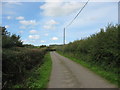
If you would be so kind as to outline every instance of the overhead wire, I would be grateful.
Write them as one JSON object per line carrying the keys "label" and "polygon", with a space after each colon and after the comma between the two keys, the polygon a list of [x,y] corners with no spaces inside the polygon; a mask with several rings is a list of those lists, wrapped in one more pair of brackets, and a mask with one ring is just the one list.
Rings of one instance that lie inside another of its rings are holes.
{"label": "overhead wire", "polygon": [[79,15],[88,3],[90,1],[88,0],[80,10],[73,19],[65,28],[69,27]]}
{"label": "overhead wire", "polygon": [[88,0],[84,5],[79,11],[77,14],[69,24],[65,27],[64,26],[63,37],[63,43],[65,46],[65,32],[66,28],[70,26],[79,15],[88,3],[90,1]]}

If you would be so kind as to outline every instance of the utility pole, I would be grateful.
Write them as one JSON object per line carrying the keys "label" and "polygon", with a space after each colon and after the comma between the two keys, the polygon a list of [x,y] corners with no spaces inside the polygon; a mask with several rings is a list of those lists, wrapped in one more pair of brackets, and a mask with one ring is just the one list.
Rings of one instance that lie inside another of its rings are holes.
{"label": "utility pole", "polygon": [[63,34],[63,43],[65,46],[65,29],[64,27]]}
{"label": "utility pole", "polygon": [[63,33],[63,45],[65,45],[65,40],[66,42],[65,37],[65,29],[69,27],[73,22],[79,15],[88,3],[90,1],[88,0],[80,10],[70,23],[64,28]]}

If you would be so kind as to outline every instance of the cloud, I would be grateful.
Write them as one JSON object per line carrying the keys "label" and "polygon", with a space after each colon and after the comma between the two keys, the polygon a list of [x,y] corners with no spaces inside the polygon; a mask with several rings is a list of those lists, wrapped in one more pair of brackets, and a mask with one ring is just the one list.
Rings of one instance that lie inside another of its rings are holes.
{"label": "cloud", "polygon": [[41,37],[38,35],[29,35],[29,39],[39,39]]}
{"label": "cloud", "polygon": [[29,44],[29,41],[25,39],[26,40],[20,40],[24,43],[22,44]]}
{"label": "cloud", "polygon": [[21,26],[18,28],[22,29],[26,29],[26,27],[25,26]]}
{"label": "cloud", "polygon": [[[74,22],[71,26],[74,27],[79,27],[77,26],[84,27],[85,27],[96,24],[99,23],[97,24],[105,22],[107,23],[113,21],[114,19],[113,15],[111,11],[113,11],[117,9],[118,8],[113,5],[111,6],[112,5],[108,5],[101,7],[102,5],[102,3],[96,3],[95,5],[97,6],[93,6],[92,10],[88,9],[85,13],[81,14]],[[93,8],[96,7],[98,8]],[[116,16],[117,18],[117,13]],[[112,21],[107,21],[110,20]]]}
{"label": "cloud", "polygon": [[9,20],[13,18],[10,16],[5,17]]}
{"label": "cloud", "polygon": [[[15,8],[16,9],[16,7],[18,8],[19,7],[19,5],[22,5],[22,3],[19,3],[14,1],[13,2],[4,2],[4,3],[2,3],[2,6],[3,8],[2,9],[4,10],[2,12],[3,15],[17,15],[18,12],[16,12]],[[2,1],[3,2],[3,0]],[[18,6],[18,7],[17,7]],[[21,7],[20,8],[21,8]]]}
{"label": "cloud", "polygon": [[18,31],[19,34],[22,34],[24,32],[22,31]]}
{"label": "cloud", "polygon": [[[52,1],[56,2],[60,2],[64,0],[61,0],[4,0],[1,2],[54,2]],[[119,0],[91,0],[88,2],[119,2]],[[84,2],[88,0],[65,0],[63,1],[66,2],[73,1],[80,2]]]}
{"label": "cloud", "polygon": [[43,14],[46,16],[63,16],[68,15],[72,13],[81,8],[84,4],[84,3],[75,2],[71,1],[73,2],[47,2],[41,6],[40,5],[40,9],[44,10],[43,11]]}
{"label": "cloud", "polygon": [[34,20],[23,20],[21,21],[18,22],[24,25],[36,25],[38,23]]}
{"label": "cloud", "polygon": [[48,26],[46,25],[42,27],[45,29],[54,29],[54,27],[52,26]]}
{"label": "cloud", "polygon": [[44,43],[47,41],[42,40],[39,42]]}
{"label": "cloud", "polygon": [[10,26],[9,25],[5,25],[5,28],[9,28]]}
{"label": "cloud", "polygon": [[25,18],[22,16],[18,16],[20,17],[16,17],[16,20],[23,20]]}
{"label": "cloud", "polygon": [[37,32],[36,30],[30,30],[29,33],[34,34],[38,33]]}
{"label": "cloud", "polygon": [[6,5],[22,5],[22,3],[18,2],[7,2]]}
{"label": "cloud", "polygon": [[58,40],[58,38],[56,37],[52,37],[52,40]]}
{"label": "cloud", "polygon": [[51,20],[47,22],[46,23],[43,27],[45,29],[54,29],[56,24],[58,24],[55,20]]}
{"label": "cloud", "polygon": [[45,24],[52,25],[57,24],[57,22],[56,21],[52,19],[52,20],[49,21]]}
{"label": "cloud", "polygon": [[25,44],[31,44],[37,42],[34,40],[30,40],[26,39],[21,41]]}
{"label": "cloud", "polygon": [[43,34],[46,36],[48,36],[48,33],[45,33],[47,34]]}

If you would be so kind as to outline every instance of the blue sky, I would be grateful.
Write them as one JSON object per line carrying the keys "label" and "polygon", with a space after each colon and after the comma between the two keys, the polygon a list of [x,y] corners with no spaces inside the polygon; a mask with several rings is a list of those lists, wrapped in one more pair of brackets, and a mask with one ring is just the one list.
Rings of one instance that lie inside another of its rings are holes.
{"label": "blue sky", "polygon": [[[5,26],[9,32],[14,33],[21,36],[21,40],[26,44],[41,45],[58,44],[62,44],[63,42],[63,29],[74,17],[82,7],[85,3],[83,2],[3,2],[2,5],[2,26]],[[117,24],[118,22],[118,3],[116,2],[89,2],[82,12],[73,23],[72,25],[67,28],[66,29],[66,43],[72,42],[72,41],[87,37],[91,35],[100,31],[100,28],[105,28],[108,24],[109,23]]]}

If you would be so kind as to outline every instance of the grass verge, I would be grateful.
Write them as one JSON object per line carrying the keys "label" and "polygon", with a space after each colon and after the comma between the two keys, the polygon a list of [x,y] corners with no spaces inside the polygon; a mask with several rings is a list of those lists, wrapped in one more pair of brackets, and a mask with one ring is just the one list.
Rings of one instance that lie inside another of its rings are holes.
{"label": "grass verge", "polygon": [[30,72],[29,73],[28,77],[24,82],[23,84],[19,85],[15,85],[14,88],[46,88],[47,84],[49,80],[49,78],[51,71],[52,67],[52,63],[50,53],[47,53],[45,56],[43,61],[45,62],[41,65],[36,67]]}
{"label": "grass verge", "polygon": [[64,56],[67,58],[69,58],[69,59],[78,63],[85,67],[86,67],[97,74],[101,76],[107,80],[111,83],[115,84],[117,87],[120,87],[120,82],[118,74],[115,74],[111,72],[105,71],[103,68],[96,65],[91,65],[90,63],[80,60],[77,59],[65,53],[64,54],[61,52],[56,51],[61,55]]}

